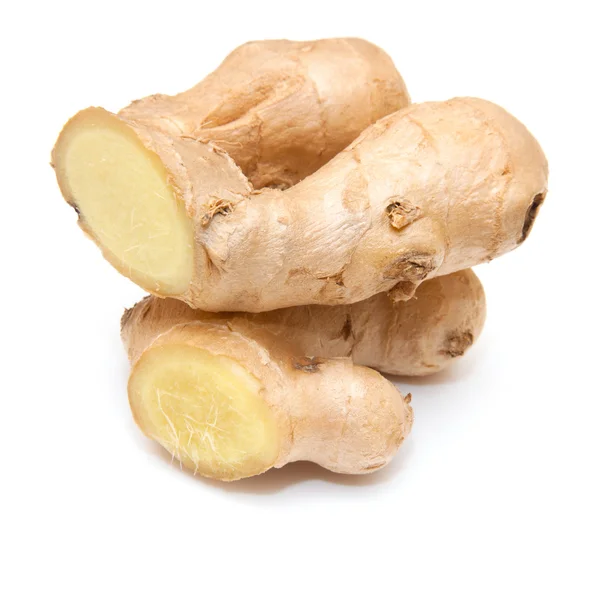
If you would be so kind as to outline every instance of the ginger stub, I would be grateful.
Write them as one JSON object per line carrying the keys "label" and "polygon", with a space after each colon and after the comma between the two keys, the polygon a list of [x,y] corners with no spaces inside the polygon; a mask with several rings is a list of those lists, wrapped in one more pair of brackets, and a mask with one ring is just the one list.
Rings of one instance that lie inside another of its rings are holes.
{"label": "ginger stub", "polygon": [[136,422],[145,434],[162,445],[182,464],[197,474],[225,481],[230,481],[259,474],[273,467],[281,467],[290,462],[302,460],[312,461],[334,472],[357,474],[370,472],[387,465],[411,428],[413,419],[409,396],[404,398],[394,386],[374,370],[354,365],[349,359],[318,359],[299,356],[284,341],[246,323],[207,323],[193,322],[168,328],[146,346],[139,346],[139,340],[150,337],[143,332],[146,322],[140,313],[125,313],[123,338],[133,363],[128,389],[130,404]]}
{"label": "ginger stub", "polygon": [[516,247],[527,237],[547,188],[547,163],[538,143],[521,123],[498,106],[479,99],[461,98],[409,106],[378,121],[324,166],[289,189],[255,189],[229,155],[212,144],[168,133],[99,109],[87,109],[72,119],[63,130],[53,154],[57,175],[64,197],[79,210],[81,227],[99,244],[108,260],[124,274],[155,295],[174,297],[207,311],[238,310],[257,312],[297,305],[353,303],[387,290],[396,301],[410,298],[422,281],[485,262]]}

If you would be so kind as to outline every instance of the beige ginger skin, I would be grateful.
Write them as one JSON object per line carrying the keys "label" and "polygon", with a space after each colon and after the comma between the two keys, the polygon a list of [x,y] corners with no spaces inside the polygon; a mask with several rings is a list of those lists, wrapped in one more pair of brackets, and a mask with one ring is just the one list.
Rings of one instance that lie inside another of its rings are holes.
{"label": "beige ginger skin", "polygon": [[409,396],[403,397],[394,386],[374,370],[354,365],[350,359],[319,359],[302,356],[284,340],[271,335],[265,328],[248,320],[190,322],[173,326],[169,318],[159,320],[147,311],[153,307],[143,302],[123,315],[122,336],[132,364],[128,393],[134,419],[144,433],[167,449],[182,464],[197,474],[226,481],[252,476],[293,461],[308,460],[338,473],[363,474],[381,468],[389,462],[410,430],[413,418]]}
{"label": "beige ginger skin", "polygon": [[288,189],[255,189],[229,155],[214,145],[168,134],[97,109],[84,110],[67,124],[55,147],[54,161],[63,194],[80,212],[80,224],[101,247],[106,258],[124,274],[155,295],[175,297],[201,310],[259,312],[296,305],[353,303],[387,290],[396,301],[410,298],[422,281],[488,261],[518,246],[527,237],[547,188],[547,162],[538,144],[525,127],[505,110],[489,102],[473,98],[414,104],[379,120],[319,170]]}
{"label": "beige ginger skin", "polygon": [[318,305],[286,308],[262,313],[208,313],[193,309],[179,301],[149,296],[127,311],[124,320],[123,332],[130,347],[144,348],[163,331],[175,326],[195,322],[250,325],[259,327],[290,344],[302,356],[349,357],[355,363],[394,375],[417,376],[432,374],[446,368],[467,351],[478,338],[484,325],[486,309],[484,290],[477,276],[470,269],[426,281],[419,288],[415,296],[405,302],[394,302],[385,292],[351,305],[327,306]]}
{"label": "beige ginger skin", "polygon": [[213,143],[225,151],[233,159],[256,189],[264,187],[290,187],[322,166],[357,137],[365,128],[382,117],[408,105],[410,100],[405,84],[389,56],[375,45],[358,38],[341,38],[302,42],[277,40],[249,42],[235,49],[214,72],[188,91],[172,96],[158,94],[134,102],[119,113],[121,118],[171,136]]}

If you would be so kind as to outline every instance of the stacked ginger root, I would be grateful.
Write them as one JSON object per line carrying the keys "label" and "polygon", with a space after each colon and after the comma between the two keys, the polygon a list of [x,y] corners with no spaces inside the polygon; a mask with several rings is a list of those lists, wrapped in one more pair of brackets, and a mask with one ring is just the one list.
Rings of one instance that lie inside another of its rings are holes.
{"label": "stacked ginger root", "polygon": [[61,192],[78,213],[80,225],[115,268],[152,294],[124,313],[120,328],[132,367],[127,394],[139,428],[195,473],[227,481],[247,477],[299,460],[309,460],[340,473],[366,473],[387,465],[410,430],[414,419],[409,399],[376,371],[400,375],[426,375],[447,367],[467,350],[480,334],[486,314],[482,285],[470,268],[519,246],[528,235],[547,190],[547,163],[538,143],[518,120],[493,103],[469,97],[412,105],[402,78],[384,51],[359,39],[333,39],[306,43],[282,41],[254,42],[239,47],[204,81],[177,96],[156,95],[135,102],[115,115],[97,107],[81,111],[63,127],[52,156]]}

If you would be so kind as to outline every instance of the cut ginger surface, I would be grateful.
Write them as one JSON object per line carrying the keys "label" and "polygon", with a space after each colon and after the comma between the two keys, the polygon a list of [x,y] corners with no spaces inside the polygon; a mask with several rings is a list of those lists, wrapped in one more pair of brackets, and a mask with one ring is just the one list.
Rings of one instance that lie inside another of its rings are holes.
{"label": "cut ginger surface", "polygon": [[132,375],[129,385],[130,402],[135,419],[147,436],[158,442],[186,467],[198,474],[228,480],[255,475],[273,466],[277,458],[280,442],[277,428],[270,409],[260,395],[260,383],[238,363],[227,357],[213,355],[200,348],[172,344],[153,348],[143,355]]}
{"label": "cut ginger surface", "polygon": [[72,202],[79,214],[81,227],[102,247],[105,256],[117,269],[144,288],[162,295],[181,294],[187,289],[192,278],[193,264],[193,229],[182,202],[178,200],[167,178],[165,167],[154,153],[146,149],[129,127],[116,117],[101,109],[93,108],[82,112],[71,122],[56,153],[56,167],[60,174],[64,193]]}

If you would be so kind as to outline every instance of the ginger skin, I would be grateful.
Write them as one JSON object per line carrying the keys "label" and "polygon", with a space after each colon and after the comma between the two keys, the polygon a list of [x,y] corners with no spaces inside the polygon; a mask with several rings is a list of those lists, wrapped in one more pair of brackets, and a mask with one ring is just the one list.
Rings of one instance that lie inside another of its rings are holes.
{"label": "ginger skin", "polygon": [[[155,295],[174,297],[202,310],[259,312],[296,305],[354,303],[387,290],[396,301],[411,298],[421,281],[474,266],[514,249],[527,237],[547,188],[547,162],[536,140],[519,121],[493,103],[473,98],[458,98],[448,101],[412,105],[379,120],[319,170],[287,190],[255,189],[230,156],[212,144],[168,134],[95,108],[83,111],[66,126],[53,153],[58,179],[65,198],[80,209],[80,226],[100,245],[106,258],[121,272]],[[180,211],[169,221],[148,217],[154,228],[140,229],[140,216],[151,211]],[[115,200],[107,218],[96,216],[108,196]],[[138,176],[148,166],[148,174],[136,183],[127,165],[130,159]],[[122,160],[112,163],[115,145],[126,145]],[[157,221],[170,224],[165,231],[156,229]],[[140,200],[131,210],[122,204],[136,199]],[[122,215],[123,223],[115,227],[115,215]]]}
{"label": "ginger skin", "polygon": [[226,481],[252,476],[293,461],[308,460],[338,473],[357,474],[368,473],[387,465],[411,429],[413,418],[409,396],[403,397],[394,386],[374,370],[354,365],[350,359],[319,359],[303,356],[283,340],[271,335],[262,327],[240,319],[235,322],[190,322],[173,326],[170,321],[149,318],[142,303],[124,317],[122,335],[132,363],[128,392],[134,419],[145,435],[158,442],[185,466],[197,474]]}
{"label": "ginger skin", "polygon": [[132,353],[147,346],[162,332],[174,326],[195,323],[241,324],[262,329],[294,346],[296,352],[304,356],[349,357],[354,362],[389,374],[405,376],[420,376],[435,373],[448,367],[467,351],[480,335],[484,324],[486,308],[483,287],[473,271],[466,270],[426,281],[419,288],[416,296],[405,302],[393,302],[387,294],[383,293],[352,305],[291,307],[263,313],[208,313],[193,309],[179,301],[149,296],[124,313],[122,331]]}
{"label": "ginger skin", "polygon": [[158,94],[134,102],[119,113],[120,118],[172,136],[212,143],[224,150],[233,159],[256,189],[264,187],[288,188],[325,164],[350,143],[367,127],[382,117],[408,105],[410,100],[405,84],[389,56],[377,46],[358,38],[340,38],[303,42],[273,40],[249,42],[235,49],[214,72],[188,91],[172,96]]}

